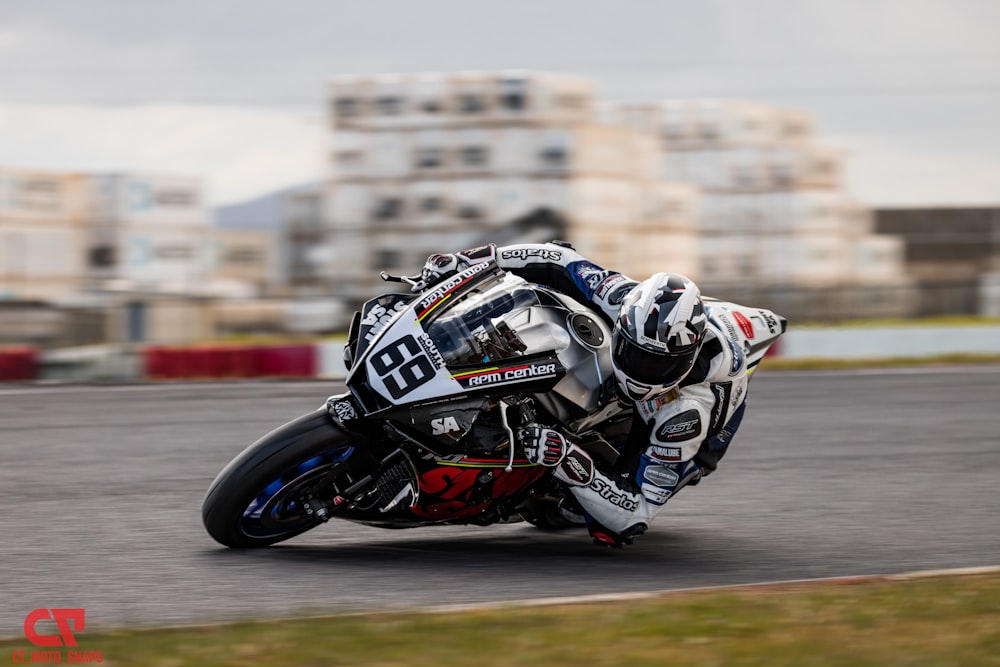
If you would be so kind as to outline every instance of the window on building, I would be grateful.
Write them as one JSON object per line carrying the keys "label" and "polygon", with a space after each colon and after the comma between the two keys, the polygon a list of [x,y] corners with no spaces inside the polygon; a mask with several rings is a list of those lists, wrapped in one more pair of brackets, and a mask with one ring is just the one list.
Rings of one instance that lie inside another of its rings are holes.
{"label": "window on building", "polygon": [[421,210],[428,213],[440,211],[443,207],[443,202],[441,198],[437,196],[428,196],[421,199],[420,206]]}
{"label": "window on building", "polygon": [[390,249],[382,249],[375,252],[373,258],[373,269],[377,271],[397,268],[401,266],[402,262],[402,257],[400,252]]}
{"label": "window on building", "polygon": [[440,100],[436,99],[425,99],[420,106],[421,110],[426,113],[438,113],[443,110],[443,106]]}
{"label": "window on building", "polygon": [[791,184],[793,180],[793,173],[791,167],[788,165],[773,165],[771,168],[772,177],[775,183],[780,186],[786,186]]}
{"label": "window on building", "polygon": [[498,101],[501,107],[508,111],[522,111],[526,108],[527,100],[525,90],[526,83],[525,79],[515,78],[505,79],[500,81]]}
{"label": "window on building", "polygon": [[362,159],[362,153],[357,150],[345,150],[336,152],[336,159],[337,163],[340,167],[348,170],[357,168],[361,165]]}
{"label": "window on building", "polygon": [[459,218],[466,219],[478,219],[483,217],[483,211],[479,206],[472,204],[464,204],[459,207],[457,214]]}
{"label": "window on building", "polygon": [[110,245],[93,246],[89,252],[89,266],[96,268],[102,268],[115,266],[116,262],[115,255],[115,248]]}
{"label": "window on building", "polygon": [[714,139],[719,137],[719,127],[713,122],[702,122],[699,128],[699,132],[702,138],[707,139]]}
{"label": "window on building", "polygon": [[668,140],[676,140],[682,138],[684,135],[684,128],[680,123],[672,122],[666,124],[663,129],[663,137]]}
{"label": "window on building", "polygon": [[475,114],[483,111],[485,107],[484,101],[482,95],[478,93],[465,93],[460,96],[459,101],[459,112],[466,114]]}
{"label": "window on building", "polygon": [[586,107],[586,99],[584,96],[573,94],[566,94],[558,96],[556,105],[564,110],[577,111],[584,110]]}
{"label": "window on building", "polygon": [[376,205],[373,215],[374,219],[381,221],[397,219],[401,216],[403,208],[403,203],[401,199],[397,198],[382,198]]}
{"label": "window on building", "polygon": [[568,154],[566,148],[559,146],[552,146],[542,150],[539,154],[543,167],[550,169],[560,169],[565,168],[568,162]]}
{"label": "window on building", "polygon": [[155,248],[154,256],[158,259],[167,260],[186,260],[193,257],[193,250],[191,247],[182,245],[162,245]]}
{"label": "window on building", "polygon": [[462,164],[466,166],[482,166],[486,164],[487,158],[487,151],[485,147],[479,146],[467,146],[462,148],[460,152]]}
{"label": "window on building", "polygon": [[225,256],[225,262],[233,264],[254,264],[259,263],[264,258],[261,250],[257,248],[247,247],[237,247],[228,249]]}
{"label": "window on building", "polygon": [[358,115],[360,111],[360,103],[356,98],[350,97],[343,97],[335,100],[334,106],[336,115],[340,117],[350,117]]}
{"label": "window on building", "polygon": [[376,108],[381,115],[396,115],[402,112],[402,99],[397,96],[383,96],[376,99]]}
{"label": "window on building", "polygon": [[437,148],[419,148],[416,153],[416,164],[418,168],[433,168],[440,167],[443,163],[443,158],[442,151]]}

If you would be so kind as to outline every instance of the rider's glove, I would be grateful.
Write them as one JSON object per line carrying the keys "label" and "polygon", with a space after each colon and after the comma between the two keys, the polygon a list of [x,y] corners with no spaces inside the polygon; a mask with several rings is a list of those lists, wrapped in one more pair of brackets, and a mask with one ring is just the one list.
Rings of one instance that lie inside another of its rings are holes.
{"label": "rider's glove", "polygon": [[532,424],[522,428],[518,435],[527,459],[534,464],[549,467],[555,467],[562,461],[566,454],[568,447],[567,441],[558,431]]}
{"label": "rider's glove", "polygon": [[468,266],[458,254],[447,253],[449,254],[433,254],[428,257],[422,270],[420,282],[412,287],[412,292],[419,292],[454,274]]}
{"label": "rider's glove", "polygon": [[492,244],[454,253],[437,253],[429,256],[421,272],[420,280],[411,288],[414,293],[420,292],[448,277],[475,264],[496,259],[496,249]]}

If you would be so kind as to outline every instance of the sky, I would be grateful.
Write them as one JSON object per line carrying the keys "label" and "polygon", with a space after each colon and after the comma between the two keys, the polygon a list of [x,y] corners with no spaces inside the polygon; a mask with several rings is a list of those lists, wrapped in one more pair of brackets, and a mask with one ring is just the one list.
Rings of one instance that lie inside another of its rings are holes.
{"label": "sky", "polygon": [[603,101],[646,101],[711,97],[754,101],[809,111],[820,142],[845,152],[846,190],[871,206],[1000,205],[1000,2],[993,0],[509,0],[489,2],[478,0],[175,0],[159,4],[130,0],[0,0],[0,166],[76,171],[136,171],[204,176],[212,205],[234,203],[287,186],[323,179],[329,138],[325,108],[326,84],[336,76],[359,73],[529,69],[592,77]]}

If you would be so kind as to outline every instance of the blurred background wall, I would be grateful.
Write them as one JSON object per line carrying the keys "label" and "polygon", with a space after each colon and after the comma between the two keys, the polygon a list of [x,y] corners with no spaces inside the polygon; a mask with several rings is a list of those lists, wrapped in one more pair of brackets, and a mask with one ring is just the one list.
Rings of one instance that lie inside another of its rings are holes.
{"label": "blurred background wall", "polygon": [[[301,337],[342,332],[354,308],[387,288],[377,272],[415,274],[428,254],[480,245],[565,239],[593,261],[640,279],[663,269],[689,274],[711,295],[775,309],[796,324],[867,318],[1000,315],[1000,190],[989,186],[992,162],[960,160],[930,173],[924,160],[883,160],[896,169],[851,168],[886,147],[842,128],[871,122],[896,123],[913,151],[939,133],[956,154],[977,143],[988,151],[993,137],[980,122],[996,104],[995,89],[980,80],[1000,63],[982,29],[996,9],[975,0],[944,8],[930,3],[863,10],[855,1],[833,9],[778,1],[755,13],[732,1],[697,10],[674,2],[583,8],[562,2],[522,20],[522,10],[436,0],[421,8],[344,7],[333,21],[328,8],[303,0],[278,11],[232,15],[208,7],[197,18],[162,7],[155,30],[127,13],[104,13],[57,2],[58,8],[4,8],[0,53],[16,64],[0,72],[10,102],[0,101],[0,345],[28,344],[50,349],[97,344],[176,344],[256,336]],[[296,97],[311,100],[307,149],[245,128],[264,127],[260,108]],[[238,168],[207,167],[217,144],[238,135],[244,148]],[[55,139],[25,151],[16,136],[35,136],[35,118]],[[234,199],[235,182],[284,184]],[[534,69],[464,66],[500,61],[564,65]],[[841,136],[828,136],[814,110],[840,120]],[[403,29],[397,42],[365,41],[390,26]],[[866,201],[877,180],[894,195]],[[187,51],[164,49],[170,36],[183,38]],[[418,68],[435,59],[448,65],[435,72]],[[467,35],[448,51],[444,36]],[[861,30],[880,38],[857,42]]]}

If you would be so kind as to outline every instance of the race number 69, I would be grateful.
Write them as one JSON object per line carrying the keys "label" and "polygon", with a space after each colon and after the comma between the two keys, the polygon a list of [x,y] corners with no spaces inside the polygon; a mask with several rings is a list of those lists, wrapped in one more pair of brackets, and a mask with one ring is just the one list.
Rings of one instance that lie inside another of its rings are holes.
{"label": "race number 69", "polygon": [[370,362],[373,369],[383,382],[393,399],[399,399],[431,380],[435,374],[436,369],[413,336],[408,335],[388,345],[373,355]]}

